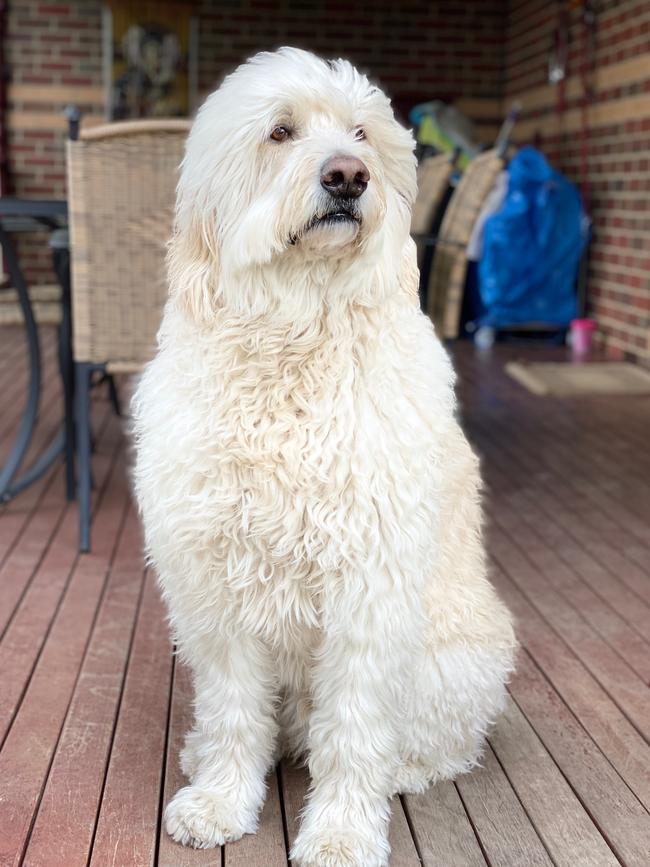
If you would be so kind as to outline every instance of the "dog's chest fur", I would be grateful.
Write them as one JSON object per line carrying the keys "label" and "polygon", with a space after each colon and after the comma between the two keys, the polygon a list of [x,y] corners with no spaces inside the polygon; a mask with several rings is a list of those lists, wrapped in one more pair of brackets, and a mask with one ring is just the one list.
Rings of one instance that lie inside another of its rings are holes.
{"label": "dog's chest fur", "polygon": [[[346,574],[383,573],[390,580],[401,580],[405,562],[414,571],[426,569],[431,555],[440,467],[440,436],[453,414],[449,368],[420,315],[397,309],[393,321],[363,308],[344,319],[315,323],[290,339],[283,333],[225,322],[215,333],[174,350],[175,387],[169,393],[177,404],[165,420],[169,436],[175,436],[185,466],[181,478],[173,466],[158,465],[162,486],[170,485],[164,530],[180,551],[184,535],[192,551],[203,546],[211,562],[205,573],[223,604],[229,604],[256,629],[277,635],[278,623],[317,628],[324,595]],[[169,504],[176,498],[179,504],[169,515]],[[169,382],[170,367],[160,379]],[[170,490],[180,479],[183,489]]]}

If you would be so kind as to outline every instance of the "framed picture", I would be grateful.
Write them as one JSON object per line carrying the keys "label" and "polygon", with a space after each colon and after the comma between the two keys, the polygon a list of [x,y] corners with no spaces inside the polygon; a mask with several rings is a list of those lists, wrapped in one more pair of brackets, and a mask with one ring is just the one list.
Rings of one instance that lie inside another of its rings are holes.
{"label": "framed picture", "polygon": [[193,3],[173,0],[111,0],[104,8],[103,25],[104,59],[104,75],[106,94],[106,112],[108,120],[120,120],[134,118],[188,116],[195,106],[197,83],[198,20],[192,15]]}

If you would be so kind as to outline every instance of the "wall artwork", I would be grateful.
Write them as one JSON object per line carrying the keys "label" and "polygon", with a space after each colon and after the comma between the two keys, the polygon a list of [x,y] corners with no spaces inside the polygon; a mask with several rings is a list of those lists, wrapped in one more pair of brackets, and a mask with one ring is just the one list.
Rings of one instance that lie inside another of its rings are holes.
{"label": "wall artwork", "polygon": [[196,86],[196,67],[198,32],[197,20],[192,17],[193,4],[188,2],[140,0],[110,0],[104,10],[103,34],[104,46],[104,73],[108,119],[113,120],[153,117],[182,117],[190,114],[195,104]]}

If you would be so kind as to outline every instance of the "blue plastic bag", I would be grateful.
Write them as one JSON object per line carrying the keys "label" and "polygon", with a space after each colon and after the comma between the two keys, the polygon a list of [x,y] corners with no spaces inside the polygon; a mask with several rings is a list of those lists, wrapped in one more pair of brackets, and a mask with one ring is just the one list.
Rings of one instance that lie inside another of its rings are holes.
{"label": "blue plastic bag", "polygon": [[576,279],[581,255],[587,240],[587,235],[580,195],[576,187],[551,167],[542,154],[530,146],[519,151],[510,163],[508,191],[502,208],[486,221],[483,252],[479,265],[479,290],[484,310],[479,324],[497,328],[520,323],[544,323],[566,328],[576,315]]}

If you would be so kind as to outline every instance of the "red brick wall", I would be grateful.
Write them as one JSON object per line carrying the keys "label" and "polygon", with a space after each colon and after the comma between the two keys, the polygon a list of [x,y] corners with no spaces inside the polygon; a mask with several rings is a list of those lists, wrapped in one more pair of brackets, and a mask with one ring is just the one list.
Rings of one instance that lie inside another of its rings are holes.
{"label": "red brick wall", "polygon": [[523,105],[523,117],[515,132],[517,141],[537,143],[553,163],[586,190],[594,223],[594,231],[588,289],[590,314],[598,320],[600,341],[611,355],[622,357],[628,355],[650,363],[650,0],[599,0],[594,53],[598,70],[593,80],[594,101],[584,116],[581,108],[583,92],[580,74],[583,23],[578,9],[571,14],[569,59],[563,111],[558,88],[547,85],[548,56],[557,19],[557,6],[542,0],[512,0],[508,24],[504,77],[504,102],[517,98]]}
{"label": "red brick wall", "polygon": [[[501,69],[500,48],[503,3],[492,0],[471,0],[467,2],[409,2],[399,4],[385,0],[353,6],[348,2],[266,2],[262,0],[203,0],[196,5],[199,19],[199,88],[201,98],[216,86],[225,73],[254,52],[284,44],[300,45],[330,56],[348,56],[381,80],[404,112],[419,100],[437,97],[449,100],[470,97],[464,108],[475,113],[485,135],[491,137],[497,117]],[[14,0],[9,5],[6,45],[11,78],[8,116],[11,193],[21,196],[65,196],[64,158],[65,124],[61,114],[69,101],[81,105],[86,122],[99,121],[103,115],[101,0],[67,0],[63,3],[40,0]],[[30,280],[52,282],[49,254],[39,237],[21,240],[21,251]]]}
{"label": "red brick wall", "polygon": [[[15,195],[38,198],[65,197],[64,149],[65,126],[61,113],[67,102],[75,100],[85,112],[97,112],[97,102],[101,97],[101,4],[77,0],[61,3],[30,0],[11,0],[6,22],[5,48],[10,77],[7,126],[10,176],[8,192]],[[34,282],[53,282],[50,253],[43,243],[43,235],[21,238],[20,246],[21,260],[28,263],[27,275]]]}
{"label": "red brick wall", "polygon": [[[479,122],[484,141],[493,138],[501,113],[515,97],[523,103],[523,117],[516,130],[519,141],[537,141],[556,166],[578,181],[582,179],[581,133],[580,20],[573,12],[565,112],[558,117],[557,90],[547,84],[547,62],[558,6],[545,0],[466,0],[435,2],[381,0],[357,4],[335,0],[326,4],[301,0],[202,0],[196,5],[200,23],[199,88],[203,97],[237,62],[258,50],[284,44],[302,45],[328,56],[345,55],[381,81],[403,113],[415,102],[436,97],[456,102]],[[650,0],[598,0],[596,101],[589,113],[589,185],[595,228],[589,291],[591,311],[599,320],[601,336],[609,351],[650,360],[650,168]],[[103,116],[101,0],[14,0],[9,4],[7,54],[11,74],[8,121],[12,193],[29,196],[63,196],[65,192],[63,161],[65,126],[61,112],[68,101],[81,105],[87,122],[99,122]],[[29,242],[29,277],[42,282],[52,281],[48,253],[38,240]]]}
{"label": "red brick wall", "polygon": [[307,48],[328,57],[345,56],[378,79],[399,106],[407,108],[419,101],[436,98],[452,101],[463,97],[495,99],[500,95],[503,33],[503,11],[506,4],[497,0],[481,0],[434,2],[379,0],[355,4],[345,0],[331,0],[327,3],[307,2],[279,2],[275,0],[245,0],[241,2],[219,3],[203,2],[200,15],[202,36],[200,86],[208,91],[235,64],[259,50],[286,44]]}

